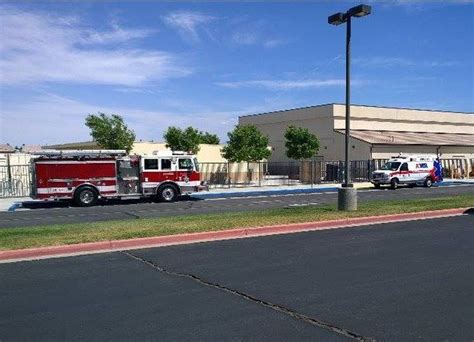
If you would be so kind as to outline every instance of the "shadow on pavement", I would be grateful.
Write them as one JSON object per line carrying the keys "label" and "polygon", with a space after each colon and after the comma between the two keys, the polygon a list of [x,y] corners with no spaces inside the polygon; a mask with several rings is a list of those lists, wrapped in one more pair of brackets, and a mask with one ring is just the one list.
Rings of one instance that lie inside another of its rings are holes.
{"label": "shadow on pavement", "polygon": [[[72,201],[66,200],[60,200],[56,201],[28,201],[22,202],[22,208],[31,209],[39,209],[60,208],[77,207]],[[160,203],[150,198],[145,198],[143,199],[133,199],[123,200],[117,199],[99,200],[96,206],[99,207],[118,205],[124,206],[143,203]],[[202,199],[189,196],[182,196],[178,198],[177,202],[201,201]]]}
{"label": "shadow on pavement", "polygon": [[474,208],[470,208],[466,210],[465,209],[464,214],[470,215],[474,215]]}

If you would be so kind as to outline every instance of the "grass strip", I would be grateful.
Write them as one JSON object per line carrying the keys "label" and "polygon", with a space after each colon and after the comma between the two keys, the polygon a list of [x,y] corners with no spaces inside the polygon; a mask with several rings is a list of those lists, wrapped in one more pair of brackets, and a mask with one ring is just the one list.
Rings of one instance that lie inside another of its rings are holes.
{"label": "grass strip", "polygon": [[109,240],[119,240],[135,238],[221,230],[237,228],[319,221],[357,217],[372,216],[468,207],[474,207],[474,194],[445,197],[405,200],[372,201],[360,203],[358,211],[354,212],[339,212],[335,205],[309,206],[272,209],[258,211],[194,215],[187,215],[167,217],[113,221],[64,224],[0,229],[0,250],[20,249],[44,246],[64,245]]}

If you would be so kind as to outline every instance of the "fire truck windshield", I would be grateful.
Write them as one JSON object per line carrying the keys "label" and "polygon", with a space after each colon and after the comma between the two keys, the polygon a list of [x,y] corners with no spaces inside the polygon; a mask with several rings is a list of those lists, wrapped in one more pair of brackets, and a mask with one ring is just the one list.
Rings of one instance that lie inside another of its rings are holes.
{"label": "fire truck windshield", "polygon": [[382,166],[381,169],[382,170],[386,170],[395,171],[399,168],[401,163],[399,162],[388,162]]}

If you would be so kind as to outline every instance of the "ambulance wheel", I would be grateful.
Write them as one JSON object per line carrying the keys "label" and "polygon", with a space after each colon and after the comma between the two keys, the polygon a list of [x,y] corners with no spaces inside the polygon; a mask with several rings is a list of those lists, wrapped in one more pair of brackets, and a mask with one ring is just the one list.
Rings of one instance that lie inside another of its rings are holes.
{"label": "ambulance wheel", "polygon": [[392,179],[390,183],[391,187],[391,189],[395,190],[396,188],[397,190],[399,182],[398,179]]}
{"label": "ambulance wheel", "polygon": [[165,202],[175,202],[178,196],[178,190],[176,186],[169,184],[171,185],[165,185],[159,188],[158,191],[158,197],[160,201]]}
{"label": "ambulance wheel", "polygon": [[432,185],[432,179],[429,177],[427,177],[424,183],[424,186],[428,188],[430,188]]}
{"label": "ambulance wheel", "polygon": [[83,187],[76,191],[76,192],[74,196],[74,201],[76,205],[83,207],[87,207],[95,205],[98,199],[98,194],[96,190],[94,188],[90,187]]}

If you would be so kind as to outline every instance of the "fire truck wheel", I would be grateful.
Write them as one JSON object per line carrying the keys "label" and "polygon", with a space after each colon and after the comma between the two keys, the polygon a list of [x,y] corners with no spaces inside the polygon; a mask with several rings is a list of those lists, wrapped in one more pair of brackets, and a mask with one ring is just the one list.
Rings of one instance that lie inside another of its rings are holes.
{"label": "fire truck wheel", "polygon": [[164,185],[158,189],[158,197],[160,201],[165,202],[172,202],[176,200],[178,196],[178,192],[177,188],[173,185]]}
{"label": "fire truck wheel", "polygon": [[75,203],[79,206],[84,207],[92,206],[95,205],[98,199],[98,195],[96,190],[91,187],[83,187],[76,191],[74,198]]}
{"label": "fire truck wheel", "polygon": [[429,177],[427,177],[424,183],[424,186],[428,188],[430,188],[432,185],[432,179]]}
{"label": "fire truck wheel", "polygon": [[392,179],[390,183],[391,185],[391,189],[395,190],[396,189],[397,189],[399,181],[398,183],[398,179],[394,178],[395,179]]}

